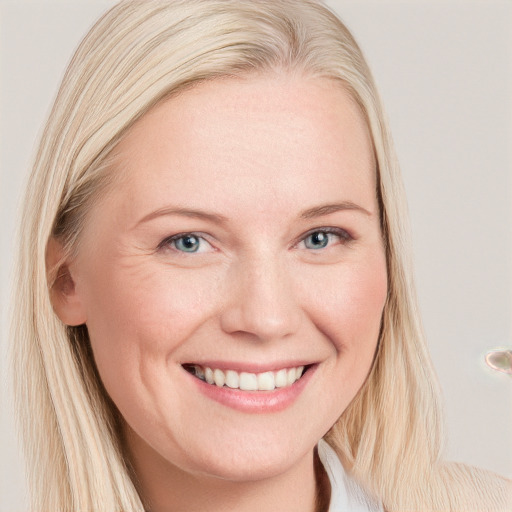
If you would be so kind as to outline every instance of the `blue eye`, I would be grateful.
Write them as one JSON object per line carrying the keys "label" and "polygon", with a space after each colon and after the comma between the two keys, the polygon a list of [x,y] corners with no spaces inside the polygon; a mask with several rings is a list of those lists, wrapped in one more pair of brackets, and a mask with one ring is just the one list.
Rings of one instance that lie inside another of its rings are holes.
{"label": "blue eye", "polygon": [[332,228],[327,228],[325,229],[320,229],[309,233],[303,240],[304,245],[307,249],[318,250],[326,248],[334,242],[347,242],[353,238],[344,230]]}
{"label": "blue eye", "polygon": [[306,237],[304,241],[305,245],[309,249],[321,249],[326,247],[329,243],[330,234],[322,231],[318,231],[313,233],[312,233]]}
{"label": "blue eye", "polygon": [[180,251],[187,252],[191,253],[198,252],[200,245],[200,240],[197,236],[189,234],[191,235],[185,235],[173,240],[176,249]]}
{"label": "blue eye", "polygon": [[192,254],[206,252],[213,248],[203,237],[193,233],[183,233],[169,237],[162,241],[159,246],[160,249],[170,248],[178,252]]}

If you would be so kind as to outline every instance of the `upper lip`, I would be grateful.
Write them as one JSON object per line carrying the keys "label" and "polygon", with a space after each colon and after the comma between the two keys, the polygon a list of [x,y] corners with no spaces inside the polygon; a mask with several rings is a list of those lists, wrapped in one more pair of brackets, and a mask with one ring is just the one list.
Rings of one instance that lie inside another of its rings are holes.
{"label": "upper lip", "polygon": [[203,368],[208,367],[212,369],[218,369],[224,371],[229,370],[233,370],[237,372],[258,373],[262,373],[270,371],[277,371],[286,368],[291,368],[316,364],[316,361],[309,360],[283,361],[268,363],[244,362],[231,362],[215,360],[211,360],[207,361],[188,361],[181,363],[182,366],[191,365],[189,366],[195,365],[203,367]]}

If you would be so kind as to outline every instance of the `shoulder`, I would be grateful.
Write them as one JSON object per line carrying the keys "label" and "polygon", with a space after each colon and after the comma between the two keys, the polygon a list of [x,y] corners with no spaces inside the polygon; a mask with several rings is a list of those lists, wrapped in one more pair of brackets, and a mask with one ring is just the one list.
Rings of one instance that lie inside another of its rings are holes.
{"label": "shoulder", "polygon": [[440,485],[444,486],[451,505],[450,509],[467,512],[508,512],[512,510],[512,480],[489,471],[454,462],[447,462],[440,467],[439,478]]}
{"label": "shoulder", "polygon": [[[387,509],[391,512],[408,512],[421,510],[423,512],[512,512],[512,480],[486,470],[452,462],[442,462],[433,473],[433,478],[420,483],[411,491],[399,493],[403,498]],[[370,495],[343,467],[335,451],[326,442],[322,441],[318,445],[318,454],[330,480],[332,490],[330,512],[346,511],[383,512],[384,508],[381,502]]]}

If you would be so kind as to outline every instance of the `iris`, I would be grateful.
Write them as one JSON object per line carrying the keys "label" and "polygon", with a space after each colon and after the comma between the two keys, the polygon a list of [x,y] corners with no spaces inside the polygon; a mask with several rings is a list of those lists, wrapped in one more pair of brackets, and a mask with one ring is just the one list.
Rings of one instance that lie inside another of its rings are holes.
{"label": "iris", "polygon": [[318,231],[311,234],[304,240],[305,246],[309,249],[320,249],[324,248],[328,245],[329,241],[329,235],[331,234],[322,231]]}
{"label": "iris", "polygon": [[189,235],[182,236],[174,240],[175,248],[180,251],[192,253],[190,252],[197,252],[200,245],[200,241],[198,237],[191,234]]}

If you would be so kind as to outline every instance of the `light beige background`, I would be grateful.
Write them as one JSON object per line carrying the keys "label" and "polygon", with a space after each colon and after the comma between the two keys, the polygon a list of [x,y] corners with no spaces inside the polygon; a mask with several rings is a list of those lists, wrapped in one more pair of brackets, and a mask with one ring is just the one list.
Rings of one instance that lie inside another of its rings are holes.
{"label": "light beige background", "polygon": [[[508,1],[445,0],[441,1],[340,1],[327,2],[336,9],[360,42],[373,70],[389,116],[403,170],[411,210],[420,301],[433,358],[438,371],[446,404],[448,439],[446,451],[449,458],[488,468],[512,477],[512,378],[488,370],[482,361],[488,348],[512,346],[512,30],[512,3]],[[54,1],[0,0],[0,291],[1,329],[0,512],[15,512],[27,510],[20,456],[16,446],[6,371],[7,311],[9,274],[12,261],[13,236],[20,193],[40,131],[65,66],[76,44],[96,17],[114,2],[94,0]]]}

